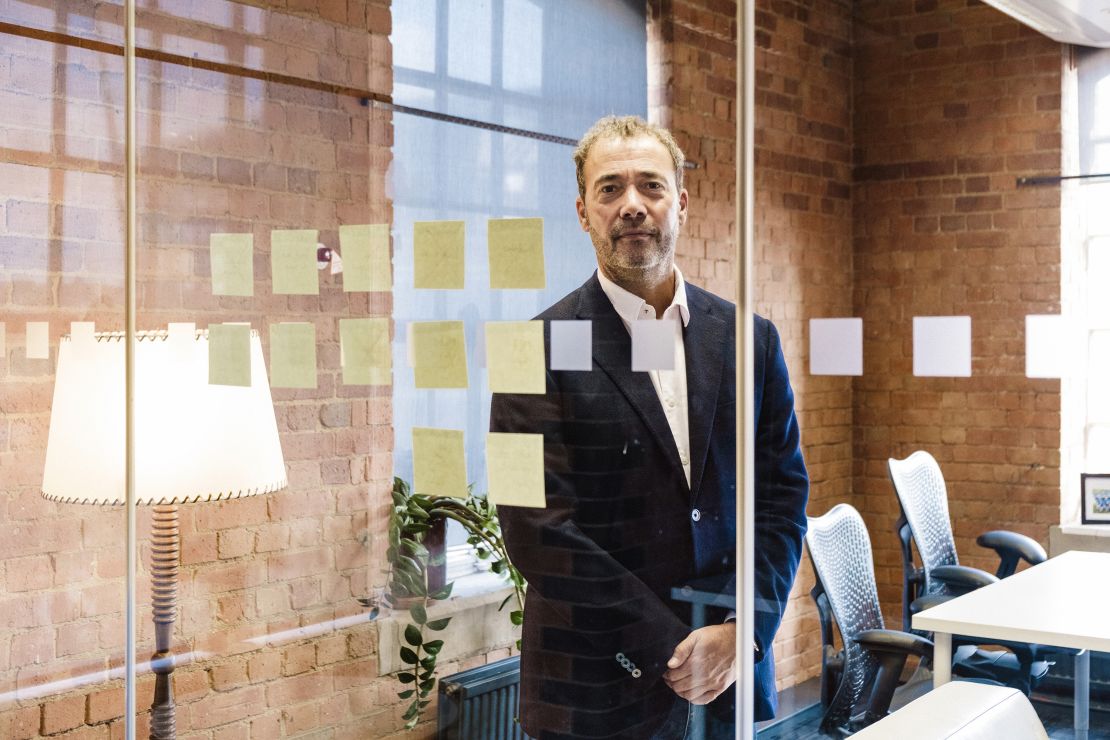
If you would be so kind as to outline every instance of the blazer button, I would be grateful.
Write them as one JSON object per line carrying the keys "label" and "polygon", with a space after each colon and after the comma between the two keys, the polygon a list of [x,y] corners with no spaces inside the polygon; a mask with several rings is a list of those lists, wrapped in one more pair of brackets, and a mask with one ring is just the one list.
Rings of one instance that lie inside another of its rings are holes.
{"label": "blazer button", "polygon": [[700,510],[695,508],[691,513],[691,519],[695,522],[699,522],[701,518],[701,514]]}

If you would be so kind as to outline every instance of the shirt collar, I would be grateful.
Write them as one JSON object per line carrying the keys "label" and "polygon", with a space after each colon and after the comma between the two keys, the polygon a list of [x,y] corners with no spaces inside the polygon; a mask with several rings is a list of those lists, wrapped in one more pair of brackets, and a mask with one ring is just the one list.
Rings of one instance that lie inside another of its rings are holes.
{"label": "shirt collar", "polygon": [[654,316],[655,312],[645,300],[618,285],[606,277],[599,268],[597,276],[602,289],[623,321],[626,325],[637,320],[673,317],[676,311],[681,318],[683,326],[688,326],[690,316],[688,307],[685,283],[682,273],[676,265],[674,269],[675,290],[672,302],[664,312],[663,317]]}

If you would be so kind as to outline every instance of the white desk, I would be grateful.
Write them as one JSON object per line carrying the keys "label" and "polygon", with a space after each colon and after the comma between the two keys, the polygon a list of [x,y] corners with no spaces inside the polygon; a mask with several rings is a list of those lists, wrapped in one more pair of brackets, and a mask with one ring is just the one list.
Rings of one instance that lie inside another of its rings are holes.
{"label": "white desk", "polygon": [[912,620],[912,628],[935,632],[934,681],[936,687],[951,680],[952,635],[1042,644],[1085,650],[1076,657],[1075,727],[1077,740],[1086,740],[1089,726],[1089,649],[1110,652],[1110,589],[1105,585],[1110,572],[1110,553],[1071,551],[1002,580],[916,614]]}

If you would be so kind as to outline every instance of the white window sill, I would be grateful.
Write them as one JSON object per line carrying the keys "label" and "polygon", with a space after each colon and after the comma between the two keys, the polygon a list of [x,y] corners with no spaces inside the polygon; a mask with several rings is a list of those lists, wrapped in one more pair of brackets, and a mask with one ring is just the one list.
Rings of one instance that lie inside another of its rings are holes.
{"label": "white window sill", "polygon": [[[512,646],[520,636],[520,628],[511,624],[509,614],[516,606],[512,597],[502,610],[498,609],[502,602],[514,592],[502,577],[486,572],[466,576],[456,579],[451,599],[431,603],[428,619],[453,618],[446,629],[437,633],[425,632],[425,640],[444,639],[444,646],[439,656],[439,665],[495,650]],[[404,643],[404,627],[412,622],[408,610],[399,610],[377,620],[379,651],[379,675],[384,676],[406,668],[398,655],[400,646]]]}
{"label": "white window sill", "polygon": [[1049,555],[1053,557],[1067,551],[1073,550],[1103,552],[1110,552],[1110,525],[1093,525],[1068,524],[1049,527]]}
{"label": "white window sill", "polygon": [[1093,537],[1110,538],[1110,524],[1091,525],[1077,524],[1069,524],[1067,525],[1059,525],[1058,530],[1064,534],[1071,536],[1080,536]]}

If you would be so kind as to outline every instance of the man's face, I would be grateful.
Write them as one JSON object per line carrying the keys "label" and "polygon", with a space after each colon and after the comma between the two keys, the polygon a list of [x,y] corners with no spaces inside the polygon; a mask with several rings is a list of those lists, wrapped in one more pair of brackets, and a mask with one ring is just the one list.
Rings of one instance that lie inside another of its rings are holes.
{"label": "man's face", "polygon": [[585,196],[577,199],[577,212],[582,229],[590,234],[602,271],[611,278],[671,274],[677,235],[687,216],[687,192],[676,188],[673,162],[665,147],[653,136],[647,134],[631,138],[609,137],[594,142],[584,163]]}

